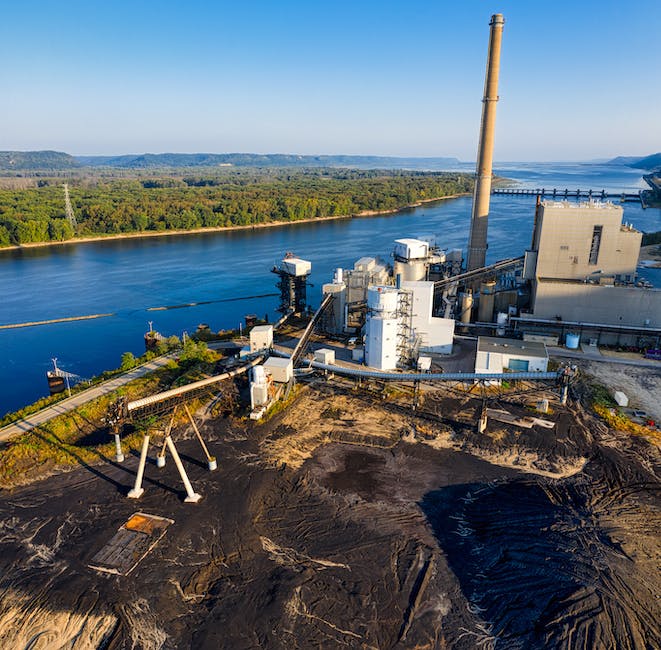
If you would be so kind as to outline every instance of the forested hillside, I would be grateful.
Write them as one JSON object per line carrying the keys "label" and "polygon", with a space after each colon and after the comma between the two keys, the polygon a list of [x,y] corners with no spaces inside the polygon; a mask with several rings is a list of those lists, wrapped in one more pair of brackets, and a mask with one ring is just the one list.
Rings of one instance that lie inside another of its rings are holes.
{"label": "forested hillside", "polygon": [[79,165],[75,158],[65,153],[53,151],[0,151],[0,171],[53,170],[66,170],[78,167]]}
{"label": "forested hillside", "polygon": [[69,181],[71,200],[77,223],[75,230],[66,218],[62,185],[57,180],[39,180],[39,187],[17,190],[0,190],[0,247],[37,242],[64,241],[72,238],[149,231],[187,230],[201,228],[260,224],[397,209],[418,201],[472,191],[473,180],[470,175],[450,173],[316,169],[271,169],[228,170],[213,174],[141,179],[107,179],[96,177]]}
{"label": "forested hillside", "polygon": [[460,162],[455,158],[444,157],[426,158],[412,158],[350,155],[306,155],[284,154],[226,153],[221,154],[205,153],[184,154],[176,153],[148,154],[136,155],[106,156],[79,156],[75,158],[81,165],[122,169],[149,169],[158,168],[234,166],[239,167],[334,167],[357,168],[394,168],[423,169],[441,165],[448,167],[456,166]]}

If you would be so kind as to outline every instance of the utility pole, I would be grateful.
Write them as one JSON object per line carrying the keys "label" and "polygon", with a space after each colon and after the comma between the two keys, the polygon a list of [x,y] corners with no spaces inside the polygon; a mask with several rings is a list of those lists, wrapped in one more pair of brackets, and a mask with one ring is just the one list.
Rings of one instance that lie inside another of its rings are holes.
{"label": "utility pole", "polygon": [[75,232],[77,226],[77,222],[73,210],[70,199],[69,192],[68,184],[64,182],[63,186],[64,190],[65,206],[65,210],[66,216],[72,228]]}

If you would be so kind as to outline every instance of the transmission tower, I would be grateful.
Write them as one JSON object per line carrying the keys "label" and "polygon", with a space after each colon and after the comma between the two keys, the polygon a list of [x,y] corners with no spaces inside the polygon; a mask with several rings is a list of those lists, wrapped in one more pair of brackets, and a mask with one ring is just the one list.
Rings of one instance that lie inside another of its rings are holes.
{"label": "transmission tower", "polygon": [[65,206],[65,210],[66,216],[73,230],[76,231],[77,223],[70,200],[68,184],[64,182],[63,186],[64,190]]}

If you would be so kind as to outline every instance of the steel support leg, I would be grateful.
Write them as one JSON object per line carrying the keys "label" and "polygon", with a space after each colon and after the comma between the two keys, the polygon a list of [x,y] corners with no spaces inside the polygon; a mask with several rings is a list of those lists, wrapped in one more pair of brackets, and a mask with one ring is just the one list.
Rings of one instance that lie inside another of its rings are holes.
{"label": "steel support leg", "polygon": [[168,435],[165,440],[169,450],[175,462],[175,464],[179,472],[185,487],[187,495],[184,502],[189,502],[196,503],[203,497],[199,494],[195,493],[189,480],[178,453],[170,435]]}
{"label": "steel support leg", "polygon": [[184,403],[184,408],[187,415],[194,431],[203,450],[207,459],[209,471],[210,469],[212,471],[217,469],[217,463],[215,457],[211,456],[205,443],[186,404]]}
{"label": "steel support leg", "polygon": [[143,476],[146,463],[149,444],[149,435],[145,435],[143,441],[138,470],[135,481],[134,488],[128,492],[128,497],[137,499],[141,497],[144,492],[142,485]]}

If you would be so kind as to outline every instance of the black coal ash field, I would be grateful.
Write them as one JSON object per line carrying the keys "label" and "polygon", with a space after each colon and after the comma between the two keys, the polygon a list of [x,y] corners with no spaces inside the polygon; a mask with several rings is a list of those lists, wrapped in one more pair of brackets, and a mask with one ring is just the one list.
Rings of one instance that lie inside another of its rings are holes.
{"label": "black coal ash field", "polygon": [[[441,389],[430,391],[414,414],[406,396],[390,395],[387,402],[369,388],[321,382],[300,388],[287,408],[260,425],[232,415],[206,419],[200,430],[219,466],[211,473],[190,430],[176,426],[173,434],[192,485],[204,497],[197,503],[187,503],[174,463],[146,465],[143,495],[138,501],[126,498],[139,463],[136,453],[121,464],[110,461],[80,467],[0,492],[0,648],[234,648],[659,648],[659,452],[651,440],[611,430],[571,398],[565,407],[556,402],[541,424],[523,427],[493,420],[482,435],[475,432],[474,418],[481,401],[471,396],[459,401]],[[513,400],[505,405],[516,418],[526,407]],[[130,560],[119,570],[112,572],[113,558]]]}

